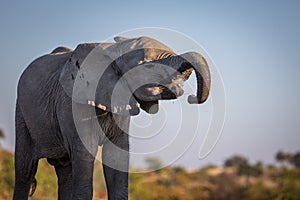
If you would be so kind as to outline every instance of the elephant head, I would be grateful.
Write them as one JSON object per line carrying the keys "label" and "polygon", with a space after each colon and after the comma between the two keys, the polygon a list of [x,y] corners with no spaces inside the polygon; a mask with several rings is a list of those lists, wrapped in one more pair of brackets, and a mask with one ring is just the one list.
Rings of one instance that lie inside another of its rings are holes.
{"label": "elephant head", "polygon": [[104,111],[121,114],[137,115],[140,107],[148,113],[156,113],[158,110],[158,101],[166,99],[175,99],[183,94],[181,84],[188,79],[194,69],[197,80],[197,94],[188,96],[188,102],[194,104],[199,104],[205,102],[208,97],[210,88],[210,72],[206,60],[199,54],[195,52],[190,52],[179,55],[175,53],[168,47],[154,39],[147,37],[132,38],[114,37],[115,43],[81,44],[73,51],[71,56],[65,64],[60,77],[60,81],[65,91],[76,103],[87,104],[100,108]]}

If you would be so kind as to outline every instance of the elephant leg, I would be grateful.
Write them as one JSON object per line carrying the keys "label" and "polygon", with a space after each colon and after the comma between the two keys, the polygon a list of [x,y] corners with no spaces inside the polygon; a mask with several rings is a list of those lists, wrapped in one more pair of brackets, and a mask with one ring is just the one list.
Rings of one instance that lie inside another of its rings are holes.
{"label": "elephant leg", "polygon": [[72,189],[72,168],[71,163],[70,165],[64,166],[60,165],[55,167],[56,172],[58,179],[58,199],[61,200],[66,200],[71,199]]}
{"label": "elephant leg", "polygon": [[72,155],[72,195],[71,199],[80,199],[91,200],[93,195],[93,181],[94,161],[95,157],[89,153],[89,151],[85,148],[81,142],[78,142],[76,147],[73,148]]}
{"label": "elephant leg", "polygon": [[128,176],[129,154],[129,146],[128,135],[123,132],[119,136],[114,142],[108,141],[103,145],[102,153],[102,157],[103,167],[106,183],[108,194],[108,199],[111,200],[128,199]]}
{"label": "elephant leg", "polygon": [[38,164],[38,158],[34,157],[32,141],[27,127],[24,119],[22,115],[21,111],[17,105],[16,112],[16,135],[15,158],[15,182],[13,199],[15,200],[28,199],[30,188],[31,185],[35,183],[35,179],[34,177],[36,173]]}
{"label": "elephant leg", "polygon": [[71,199],[72,189],[72,166],[70,161],[69,158],[66,158],[62,159],[47,159],[49,163],[55,167],[56,174],[58,178],[58,199],[61,200],[69,200]]}

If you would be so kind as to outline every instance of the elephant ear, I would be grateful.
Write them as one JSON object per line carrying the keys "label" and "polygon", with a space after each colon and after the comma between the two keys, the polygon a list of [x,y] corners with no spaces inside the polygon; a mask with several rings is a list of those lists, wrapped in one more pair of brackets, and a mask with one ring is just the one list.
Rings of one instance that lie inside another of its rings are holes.
{"label": "elephant ear", "polygon": [[143,36],[136,38],[128,38],[121,36],[118,36],[113,39],[117,42],[113,45],[112,45],[105,50],[109,52],[108,54],[109,56],[114,58],[115,59],[121,56],[130,52],[134,52],[136,50],[153,50],[143,56],[140,61],[151,61],[162,58],[161,56],[167,55],[168,53],[173,55],[175,54],[172,49],[167,46],[159,41],[149,37]]}
{"label": "elephant ear", "polygon": [[[164,44],[159,41],[152,38],[146,36],[142,36],[137,38],[127,38],[122,36],[118,36],[113,39],[118,43],[111,46],[106,49],[107,53],[112,59],[116,60],[117,65],[119,66],[122,74],[128,73],[127,72],[142,63],[150,62],[155,60],[164,58],[165,57],[174,56],[177,54],[173,50]],[[159,108],[159,104],[158,101],[144,101],[137,99],[141,109],[145,111],[150,114],[154,114],[158,112]],[[126,60],[126,65],[124,65],[124,60]],[[132,92],[135,88],[131,88]],[[129,83],[133,81],[128,80]],[[116,59],[120,57],[122,59]]]}
{"label": "elephant ear", "polygon": [[135,115],[139,113],[137,101],[132,97],[132,93],[124,81],[120,79],[120,74],[113,66],[114,61],[107,53],[105,49],[114,44],[110,43],[100,44],[94,43],[96,44],[81,44],[77,46],[69,60],[65,64],[61,73],[60,82],[64,90],[69,97],[71,97],[74,102],[82,104],[88,104],[99,108],[105,111],[119,114],[130,115]]}
{"label": "elephant ear", "polygon": [[[59,80],[64,90],[68,96],[72,98],[73,88],[75,80],[76,77],[79,70],[80,70],[80,66],[85,58],[91,51],[93,49],[98,45],[96,44],[79,44],[73,52],[71,56],[67,61],[63,67]],[[76,99],[78,98],[74,99],[77,103],[83,103],[85,102],[81,99]]]}

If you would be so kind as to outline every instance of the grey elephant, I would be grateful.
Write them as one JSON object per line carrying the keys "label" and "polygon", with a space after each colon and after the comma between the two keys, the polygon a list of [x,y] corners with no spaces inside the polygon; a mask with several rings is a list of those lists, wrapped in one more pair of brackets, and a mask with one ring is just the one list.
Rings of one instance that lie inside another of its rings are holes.
{"label": "grey elephant", "polygon": [[58,47],[49,54],[42,56],[31,63],[21,75],[18,86],[16,109],[15,185],[13,200],[27,199],[33,193],[36,185],[35,175],[40,158],[46,158],[49,163],[54,166],[58,179],[58,199],[92,199],[93,192],[92,183],[94,162],[98,147],[102,145],[102,160],[108,195],[108,199],[128,199],[128,191],[129,139],[128,133],[130,117],[139,114],[141,108],[148,113],[156,113],[159,108],[158,100],[175,99],[183,94],[181,83],[187,80],[194,69],[197,80],[197,94],[188,96],[188,102],[198,104],[205,102],[209,95],[210,85],[210,72],[206,61],[199,53],[191,52],[178,55],[169,48],[157,40],[147,37],[131,38],[115,37],[113,43],[102,43],[80,44],[74,50],[64,47]]}

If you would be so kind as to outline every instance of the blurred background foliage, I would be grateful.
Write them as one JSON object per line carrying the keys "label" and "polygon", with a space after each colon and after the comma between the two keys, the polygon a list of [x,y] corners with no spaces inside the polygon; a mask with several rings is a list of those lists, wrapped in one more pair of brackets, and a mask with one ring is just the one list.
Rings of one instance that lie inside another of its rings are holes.
{"label": "blurred background foliage", "polygon": [[[188,170],[179,166],[169,167],[158,170],[162,163],[158,158],[147,158],[145,162],[150,170],[157,170],[153,172],[145,173],[131,173],[129,177],[129,199],[134,200],[177,200],[181,199],[188,200],[264,200],[272,199],[279,200],[300,200],[300,152],[290,153],[279,151],[274,156],[277,162],[275,165],[264,165],[261,161],[254,164],[249,163],[248,159],[240,155],[234,155],[224,161],[224,166],[209,165],[196,170]],[[37,188],[34,195],[29,199],[36,200],[48,200],[57,199],[57,180],[53,166],[49,165],[45,159],[40,159],[38,170],[36,177],[37,181]],[[0,147],[0,200],[12,199],[14,181],[14,159],[13,154]],[[101,163],[97,160],[95,164],[94,181],[94,200],[107,199],[106,188]],[[2,137],[4,137],[3,131],[0,131]]]}

